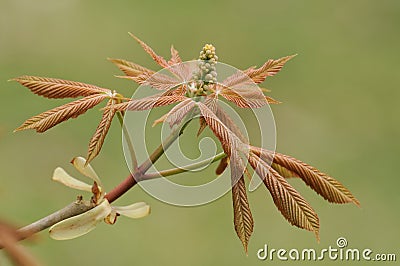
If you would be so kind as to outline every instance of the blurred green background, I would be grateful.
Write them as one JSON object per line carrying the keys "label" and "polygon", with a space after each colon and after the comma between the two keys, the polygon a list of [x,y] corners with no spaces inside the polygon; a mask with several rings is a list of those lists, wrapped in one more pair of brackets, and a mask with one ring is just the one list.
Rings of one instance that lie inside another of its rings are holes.
{"label": "blurred green background", "polygon": [[[50,239],[45,231],[36,240],[23,244],[46,265],[264,265],[273,262],[257,260],[256,252],[266,244],[273,248],[326,248],[330,245],[334,247],[338,237],[346,237],[351,248],[369,248],[377,252],[396,253],[399,249],[399,173],[395,170],[399,157],[399,93],[400,0],[369,1],[365,0],[343,1],[156,1],[0,0],[0,168],[0,218],[21,225],[27,224],[60,208],[74,199],[76,192],[50,181],[53,168],[61,166],[74,173],[68,162],[73,156],[86,154],[87,144],[100,118],[98,108],[75,120],[64,123],[43,134],[28,131],[13,133],[14,129],[29,117],[65,102],[37,97],[15,82],[6,82],[11,78],[25,74],[69,79],[117,89],[129,97],[135,86],[128,81],[116,79],[113,75],[120,74],[114,66],[106,61],[107,57],[124,58],[149,67],[157,67],[150,58],[126,32],[133,32],[163,56],[168,57],[170,45],[174,44],[185,60],[194,59],[204,43],[214,43],[221,61],[242,69],[252,65],[260,65],[268,59],[298,53],[276,77],[268,79],[265,86],[273,90],[270,95],[284,103],[272,107],[277,125],[277,150],[305,161],[332,175],[346,185],[361,202],[361,208],[351,205],[331,205],[299,182],[290,181],[313,206],[319,215],[321,224],[321,243],[317,243],[312,233],[290,226],[278,212],[265,188],[261,187],[249,195],[255,221],[255,230],[246,256],[233,228],[230,193],[215,202],[200,207],[186,208],[167,205],[154,199],[136,187],[116,202],[121,205],[144,200],[152,205],[152,214],[144,219],[132,220],[121,218],[115,226],[102,225],[90,234],[72,241],[58,242]],[[128,171],[123,158],[119,125],[115,121],[101,154],[92,164],[103,178],[106,188],[110,189],[126,176]],[[324,260],[325,265],[360,265],[364,263]],[[310,262],[275,262],[274,264],[306,264]],[[7,264],[0,250],[0,264]],[[204,175],[212,175],[212,169]]]}

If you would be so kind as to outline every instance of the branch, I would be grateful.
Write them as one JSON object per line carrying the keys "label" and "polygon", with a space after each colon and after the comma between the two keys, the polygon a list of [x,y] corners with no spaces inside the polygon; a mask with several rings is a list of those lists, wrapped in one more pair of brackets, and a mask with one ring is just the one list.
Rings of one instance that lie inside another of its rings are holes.
{"label": "branch", "polygon": [[169,176],[178,174],[197,169],[208,165],[218,161],[226,157],[226,154],[222,152],[214,156],[212,160],[208,159],[199,162],[184,166],[180,168],[176,168],[165,170],[159,172],[146,174],[146,180],[156,178]]}
{"label": "branch", "polygon": [[[157,149],[150,155],[148,159],[139,166],[133,174],[131,174],[111,191],[104,196],[111,203],[120,197],[140,181],[147,179],[146,172],[164,153],[165,150],[169,148],[174,141],[183,133],[183,131],[191,120],[190,119],[184,122],[182,127],[177,127]],[[18,240],[22,240],[34,234],[46,229],[59,222],[66,219],[83,213],[96,206],[78,199],[78,201],[71,203],[63,208],[49,215],[18,230],[21,236]],[[0,249],[3,247],[0,244]],[[149,178],[155,178],[154,176]]]}

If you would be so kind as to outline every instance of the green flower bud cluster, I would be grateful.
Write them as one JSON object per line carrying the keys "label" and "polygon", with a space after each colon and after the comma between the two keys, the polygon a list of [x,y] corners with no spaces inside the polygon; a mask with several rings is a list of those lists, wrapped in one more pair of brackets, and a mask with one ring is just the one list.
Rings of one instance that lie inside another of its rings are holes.
{"label": "green flower bud cluster", "polygon": [[198,79],[204,81],[205,85],[204,83],[203,87],[206,91],[208,88],[207,84],[211,83],[215,83],[217,82],[217,78],[216,65],[218,58],[215,52],[215,48],[214,46],[210,44],[206,44],[203,48],[200,54],[199,58],[200,60],[198,64],[200,71],[194,74],[194,79]]}

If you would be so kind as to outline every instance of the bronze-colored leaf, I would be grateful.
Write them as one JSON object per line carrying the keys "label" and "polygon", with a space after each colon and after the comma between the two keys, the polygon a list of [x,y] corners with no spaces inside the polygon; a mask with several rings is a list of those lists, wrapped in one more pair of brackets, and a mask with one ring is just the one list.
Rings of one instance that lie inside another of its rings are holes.
{"label": "bronze-colored leaf", "polygon": [[246,254],[248,253],[248,243],[253,231],[254,223],[247,196],[245,183],[243,176],[236,182],[232,184],[232,198],[234,214],[234,222],[235,230],[244,247]]}
{"label": "bronze-colored leaf", "polygon": [[217,175],[221,175],[225,170],[227,167],[229,163],[229,157],[225,157],[221,159],[219,164],[215,171]]}
{"label": "bronze-colored leaf", "polygon": [[253,82],[246,73],[247,72],[248,72],[255,69],[255,67],[251,67],[243,71],[241,70],[237,70],[237,72],[228,77],[220,83],[227,87],[229,87],[237,85],[245,86],[246,85],[250,86],[254,86],[254,84]]}
{"label": "bronze-colored leaf", "polygon": [[270,193],[276,206],[285,218],[293,225],[314,232],[318,240],[319,238],[319,220],[317,215],[313,209],[301,195],[277,172],[251,151],[248,159],[250,164],[263,181]]}
{"label": "bronze-colored leaf", "polygon": [[84,113],[98,104],[106,98],[110,97],[105,94],[97,94],[95,95],[91,95],[86,97],[66,104],[55,108],[35,116],[27,120],[19,127],[15,131],[30,129],[34,129],[38,132],[43,132],[53,127],[58,124],[71,118],[75,118]]}
{"label": "bronze-colored leaf", "polygon": [[269,104],[280,104],[281,102],[272,98],[273,97],[265,96],[265,98]]}
{"label": "bronze-colored leaf", "polygon": [[75,98],[81,96],[89,96],[95,94],[106,93],[110,94],[111,92],[109,89],[101,88],[94,85],[87,84],[79,82],[50,78],[31,76],[22,76],[17,78],[13,79],[29,89],[35,94],[48,98]]}
{"label": "bronze-colored leaf", "polygon": [[200,136],[200,135],[204,130],[207,126],[207,124],[203,116],[200,116],[199,119],[199,128],[197,133],[197,137]]}
{"label": "bronze-colored leaf", "polygon": [[204,103],[196,102],[200,110],[201,114],[204,118],[207,124],[213,132],[214,134],[219,140],[226,154],[231,155],[231,150],[236,148],[240,148],[241,143],[242,143],[238,137],[215,115]]}
{"label": "bronze-colored leaf", "polygon": [[169,111],[165,120],[169,124],[171,128],[175,125],[180,123],[188,113],[192,110],[196,103],[193,99],[189,98],[186,99],[175,106]]}
{"label": "bronze-colored leaf", "polygon": [[242,143],[249,143],[248,139],[247,138],[242,132],[241,130],[231,118],[224,110],[221,106],[217,105],[215,107],[215,114],[223,124],[239,138]]}
{"label": "bronze-colored leaf", "polygon": [[295,173],[309,186],[320,195],[324,198],[330,202],[335,203],[347,203],[352,202],[358,206],[360,205],[359,201],[353,196],[351,192],[338,181],[334,179],[326,174],[321,172],[317,169],[301,161],[286,155],[285,155],[276,152],[273,161],[274,163],[282,166],[291,171]]}
{"label": "bronze-colored leaf", "polygon": [[183,101],[187,99],[187,97],[183,96],[164,96],[160,97],[160,95],[155,95],[157,96],[151,96],[139,99],[131,99],[130,101],[114,105],[112,108],[118,111],[135,111],[148,110],[153,108],[172,104],[178,102]]}
{"label": "bronze-colored leaf", "polygon": [[223,86],[217,93],[222,96],[229,101],[242,108],[258,108],[263,106],[268,103],[267,99],[258,88],[253,87],[252,91],[248,89],[245,90],[239,87],[233,88]]}
{"label": "bronze-colored leaf", "polygon": [[150,46],[149,46],[134,35],[131,33],[129,33],[142,47],[153,59],[154,61],[162,67],[166,69],[169,65],[166,60],[162,57],[156,54]]}
{"label": "bronze-colored leaf", "polygon": [[[158,90],[164,90],[166,91],[177,87],[183,84],[185,82],[175,76],[171,76],[164,74],[160,73],[156,73],[156,74],[149,76],[146,73],[146,79],[144,76],[138,78],[145,79],[145,81],[141,83],[141,84],[149,86]],[[140,80],[137,81],[140,82]]]}
{"label": "bronze-colored leaf", "polygon": [[283,57],[282,58],[275,60],[271,59],[267,61],[264,65],[257,69],[249,69],[244,72],[257,84],[262,82],[269,76],[273,76],[279,72],[282,68],[286,62],[293,58],[293,57],[297,55],[293,55],[289,56]]}
{"label": "bronze-colored leaf", "polygon": [[114,116],[116,111],[114,108],[110,108],[115,104],[115,99],[110,99],[107,104],[108,109],[104,109],[102,117],[100,122],[96,129],[96,130],[89,143],[89,146],[87,156],[86,164],[90,163],[99,153],[103,145],[104,141],[112,122]]}
{"label": "bronze-colored leaf", "polygon": [[291,171],[284,167],[278,164],[274,163],[272,163],[271,166],[274,170],[278,172],[282,177],[287,178],[293,178],[300,177],[295,172]]}
{"label": "bronze-colored leaf", "polygon": [[222,83],[226,86],[229,87],[236,85],[246,86],[251,85],[248,81],[252,81],[257,84],[258,84],[264,81],[267,76],[272,76],[276,74],[281,70],[285,63],[296,55],[291,56],[287,56],[276,60],[270,59],[259,68],[251,67],[243,71],[238,71],[224,80]]}
{"label": "bronze-colored leaf", "polygon": [[124,72],[127,76],[132,77],[136,77],[141,75],[144,73],[146,73],[150,75],[150,76],[154,74],[155,72],[151,70],[139,65],[129,61],[121,59],[116,59],[108,58],[108,60],[115,64],[120,70]]}
{"label": "bronze-colored leaf", "polygon": [[182,59],[181,59],[177,50],[172,46],[171,47],[171,59],[168,61],[168,65],[173,65],[182,63]]}

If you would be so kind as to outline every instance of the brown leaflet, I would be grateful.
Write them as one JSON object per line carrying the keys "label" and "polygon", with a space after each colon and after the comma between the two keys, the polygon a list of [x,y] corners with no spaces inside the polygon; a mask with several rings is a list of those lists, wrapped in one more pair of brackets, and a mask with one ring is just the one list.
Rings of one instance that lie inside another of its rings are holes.
{"label": "brown leaflet", "polygon": [[243,71],[242,70],[238,70],[237,72],[225,79],[222,83],[223,85],[228,87],[241,84],[242,85],[246,84],[250,84],[251,78],[250,80],[249,76],[245,73],[255,69],[255,67],[251,67]]}
{"label": "brown leaflet", "polygon": [[229,163],[229,157],[225,157],[221,159],[219,164],[215,171],[217,175],[221,175],[225,170],[227,167]]}
{"label": "brown leaflet", "polygon": [[108,108],[104,109],[102,117],[100,122],[96,129],[96,130],[89,143],[89,145],[86,164],[90,163],[95,157],[99,154],[104,142],[106,136],[108,132],[115,114],[116,110],[111,107],[115,104],[115,99],[110,99],[107,104]]}
{"label": "brown leaflet", "polygon": [[263,106],[268,103],[266,98],[258,88],[253,87],[253,89],[245,88],[239,88],[227,87],[220,84],[221,88],[218,90],[218,94],[222,96],[229,101],[242,108],[258,108]]}
{"label": "brown leaflet", "polygon": [[280,104],[281,102],[272,98],[273,97],[265,96],[265,98],[269,105],[270,104]]}
{"label": "brown leaflet", "polygon": [[162,93],[162,96],[184,96],[186,94],[187,90],[186,84],[181,84],[183,85],[179,85],[176,87],[171,88],[173,89],[169,89]]}
{"label": "brown leaflet", "polygon": [[252,152],[250,152],[248,160],[252,167],[263,181],[270,193],[277,208],[288,221],[293,225],[314,232],[318,240],[319,238],[319,220],[317,215],[310,205],[307,202],[282,176]]}
{"label": "brown leaflet", "polygon": [[67,120],[71,118],[75,118],[84,113],[98,104],[106,98],[110,97],[105,94],[98,94],[96,95],[91,95],[81,99],[63,105],[42,113],[27,120],[19,127],[15,131],[30,129],[34,129],[40,133],[45,131],[53,127],[58,124]]}
{"label": "brown leaflet", "polygon": [[153,59],[154,61],[162,67],[165,68],[169,67],[169,65],[167,61],[162,57],[156,54],[152,48],[131,33],[129,33],[142,47]]}
{"label": "brown leaflet", "polygon": [[257,69],[249,69],[245,71],[245,75],[246,74],[257,84],[261,83],[262,82],[269,76],[273,76],[279,72],[282,68],[286,62],[293,58],[293,57],[297,55],[293,55],[284,57],[281,58],[276,60],[270,59],[265,63],[264,64],[264,65]]}
{"label": "brown leaflet", "polygon": [[114,105],[113,108],[114,109],[118,111],[138,111],[151,109],[157,107],[173,104],[174,103],[183,101],[187,99],[187,97],[183,96],[165,96],[155,95],[157,96],[152,96],[139,99],[131,99],[130,101]]}
{"label": "brown leaflet", "polygon": [[242,132],[238,126],[236,124],[223,109],[222,107],[217,104],[216,106],[215,104],[215,114],[226,127],[230,130],[239,138],[242,143],[249,143],[249,142],[246,136],[244,136]]}
{"label": "brown leaflet", "polygon": [[207,126],[207,124],[203,116],[200,116],[199,119],[199,128],[197,133],[197,137],[200,136],[200,135],[204,130]]}
{"label": "brown leaflet", "polygon": [[274,163],[278,164],[295,173],[309,186],[320,195],[325,199],[333,203],[347,203],[352,202],[358,206],[360,205],[360,202],[353,196],[351,192],[338,181],[334,179],[326,174],[321,172],[317,169],[301,161],[286,155],[276,153],[274,157]]}
{"label": "brown leaflet", "polygon": [[136,77],[141,75],[144,73],[148,73],[149,75],[153,75],[155,72],[151,70],[134,63],[126,60],[120,59],[116,59],[108,58],[108,60],[115,64],[120,70],[124,72],[127,76],[132,77]]}
{"label": "brown leaflet", "polygon": [[158,90],[169,90],[174,88],[177,87],[183,83],[184,82],[180,79],[167,75],[159,73],[158,73],[151,75],[145,73],[140,76],[131,78],[140,84],[149,86]]}
{"label": "brown leaflet", "polygon": [[243,176],[235,183],[232,183],[232,198],[234,214],[234,222],[235,230],[244,247],[246,254],[248,253],[248,246],[249,240],[252,234],[254,225],[254,221],[252,215],[246,192],[246,188]]}
{"label": "brown leaflet", "polygon": [[187,99],[181,102],[174,107],[169,111],[165,120],[165,122],[169,123],[169,124],[171,128],[175,125],[180,123],[188,113],[192,110],[196,103],[196,102],[192,100],[194,99],[188,98]]}
{"label": "brown leaflet", "polygon": [[274,170],[278,172],[282,177],[287,178],[294,178],[299,177],[299,175],[292,171],[291,171],[284,167],[278,164],[274,163],[272,163],[271,166]]}
{"label": "brown leaflet", "polygon": [[267,76],[272,76],[276,74],[281,70],[285,63],[296,55],[291,56],[287,56],[276,60],[271,59],[267,61],[264,65],[259,68],[251,67],[243,71],[238,70],[236,73],[225,79],[222,83],[223,84],[228,87],[236,85],[242,85],[249,84],[250,79],[257,84],[261,83],[265,80]]}
{"label": "brown leaflet", "polygon": [[207,124],[213,132],[214,134],[219,140],[226,154],[231,155],[231,150],[240,147],[241,142],[237,136],[207,107],[204,103],[196,102],[200,110],[201,114],[204,118]]}
{"label": "brown leaflet", "polygon": [[173,65],[182,63],[182,61],[177,50],[172,46],[171,47],[171,58],[168,62],[168,65]]}
{"label": "brown leaflet", "polygon": [[[205,100],[204,103],[208,108],[211,111],[215,113],[216,106],[218,101],[217,95],[215,93],[211,93],[213,94],[208,95]],[[207,124],[203,116],[200,116],[199,119],[199,129],[197,133],[197,137],[202,133],[207,126]]]}
{"label": "brown leaflet", "polygon": [[110,89],[101,88],[94,85],[87,84],[79,82],[50,78],[31,76],[21,76],[13,79],[29,89],[35,94],[48,98],[75,98],[81,96],[87,96],[95,94],[106,93],[111,93]]}

